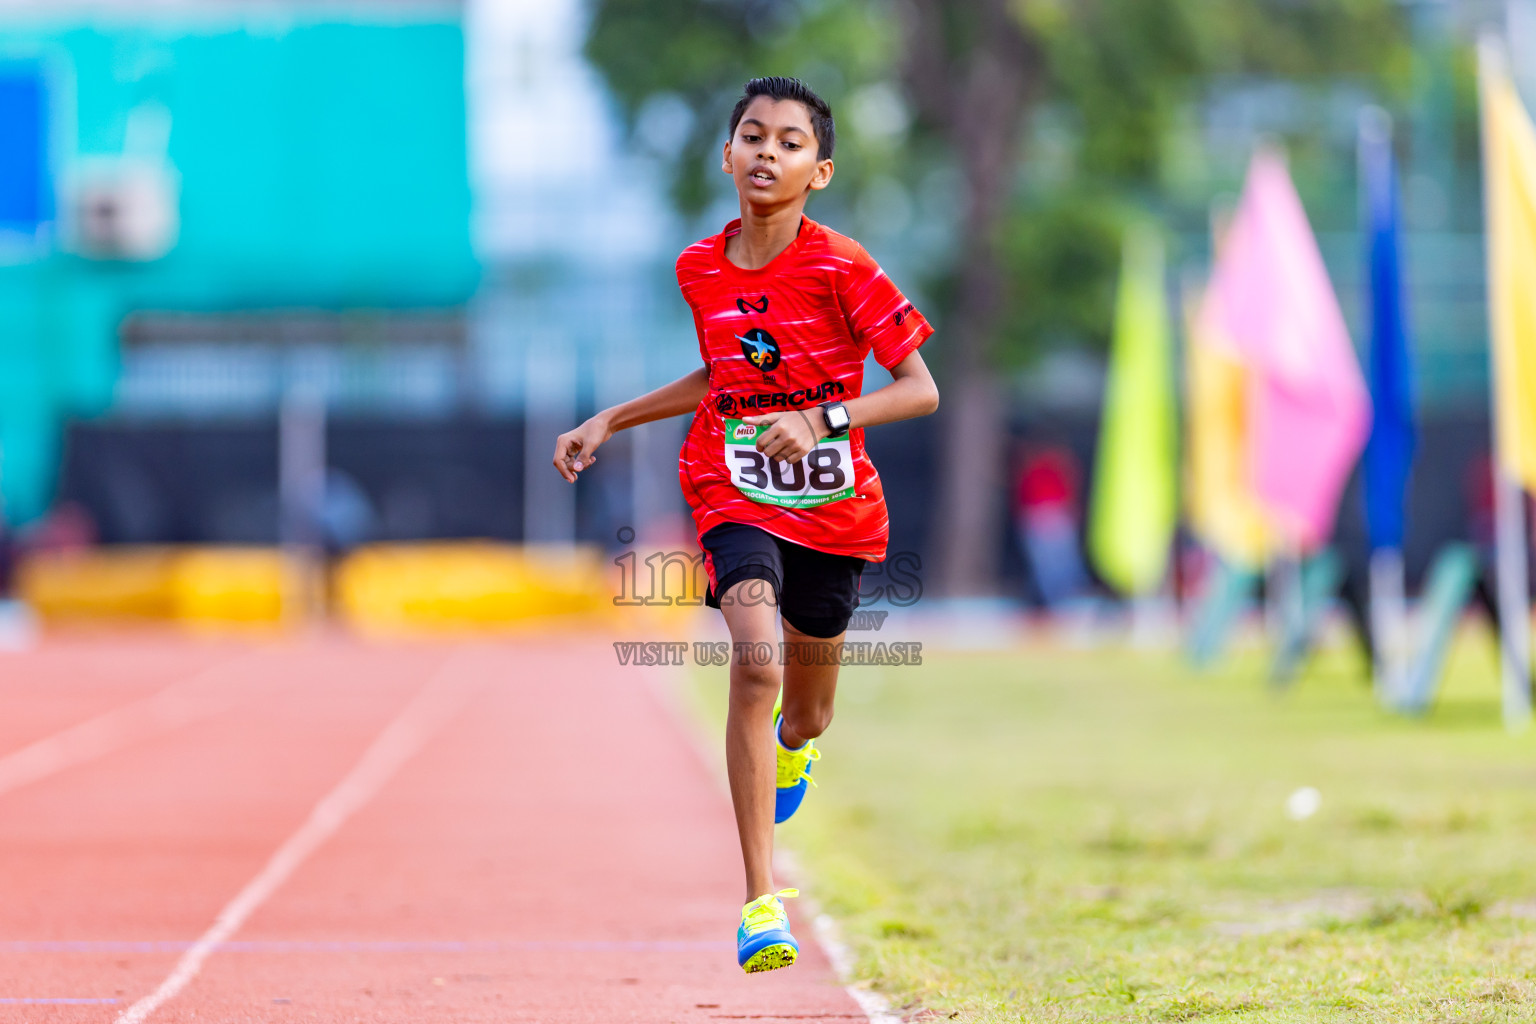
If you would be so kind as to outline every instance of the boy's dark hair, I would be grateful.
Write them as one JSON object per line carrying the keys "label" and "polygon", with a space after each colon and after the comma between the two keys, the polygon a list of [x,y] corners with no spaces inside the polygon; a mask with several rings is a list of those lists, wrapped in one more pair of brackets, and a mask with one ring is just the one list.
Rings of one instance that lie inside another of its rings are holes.
{"label": "boy's dark hair", "polygon": [[832,158],[835,142],[834,119],[829,105],[809,87],[798,79],[781,76],[754,78],[745,84],[743,94],[734,107],[730,121],[730,137],[733,138],[746,109],[752,100],[760,96],[766,96],[776,101],[791,100],[799,102],[807,108],[818,145],[817,160],[823,160]]}

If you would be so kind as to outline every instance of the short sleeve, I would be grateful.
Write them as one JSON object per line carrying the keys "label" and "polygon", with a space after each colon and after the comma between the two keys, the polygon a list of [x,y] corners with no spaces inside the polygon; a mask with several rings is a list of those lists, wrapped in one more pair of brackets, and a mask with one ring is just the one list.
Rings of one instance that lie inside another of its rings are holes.
{"label": "short sleeve", "polygon": [[872,351],[880,364],[888,369],[899,363],[922,344],[934,331],[925,318],[905,297],[873,258],[859,245],[849,268],[843,274],[839,291],[839,298],[852,334],[862,354]]}
{"label": "short sleeve", "polygon": [[679,290],[693,318],[700,355],[707,370],[712,367],[707,347],[704,325],[692,293],[692,286],[694,279],[687,266],[691,249],[681,254],[676,262],[675,269]]}
{"label": "short sleeve", "polygon": [[706,369],[712,369],[709,351],[706,342],[706,337],[704,325],[697,309],[690,308],[693,317],[699,351]]}

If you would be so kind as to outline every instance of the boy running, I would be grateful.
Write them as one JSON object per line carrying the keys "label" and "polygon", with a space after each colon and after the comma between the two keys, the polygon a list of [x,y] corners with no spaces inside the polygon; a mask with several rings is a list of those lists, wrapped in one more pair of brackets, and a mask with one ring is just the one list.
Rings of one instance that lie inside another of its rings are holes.
{"label": "boy running", "polygon": [[[690,412],[695,415],[680,455],[679,476],[694,517],[710,586],[705,603],[722,611],[733,642],[726,747],[729,781],[744,860],[747,898],[738,932],[738,962],[749,974],[791,965],[799,952],[781,901],[796,890],[775,891],[772,874],[773,827],[798,809],[819,752],[813,744],[831,721],[840,652],[866,562],[885,559],[889,524],[879,477],[865,452],[862,428],[933,413],[938,391],[917,349],[933,330],[859,244],[803,216],[806,200],[833,179],[834,122],[828,104],[797,79],[773,77],[751,80],[734,109],[722,161],[739,194],[741,216],[719,234],[688,247],[677,260],[678,283],[694,314],[703,366],[683,378],[598,414],[557,439],[553,465],[568,482],[596,461],[595,450],[618,430]],[[892,384],[863,395],[863,361],[870,351],[894,375]],[[745,654],[779,649],[779,664],[761,664]],[[779,618],[786,643],[776,647]]]}

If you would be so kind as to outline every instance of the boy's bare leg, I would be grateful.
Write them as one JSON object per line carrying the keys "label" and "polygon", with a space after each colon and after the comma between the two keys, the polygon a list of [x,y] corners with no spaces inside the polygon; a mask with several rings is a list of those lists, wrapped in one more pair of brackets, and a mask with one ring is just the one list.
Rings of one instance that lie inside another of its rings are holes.
{"label": "boy's bare leg", "polygon": [[[780,686],[781,676],[777,630],[778,609],[773,600],[773,590],[764,580],[748,579],[734,585],[721,596],[721,608],[732,638],[729,703],[726,730],[726,753],[728,777],[744,860],[747,902],[774,891],[772,870],[776,764],[771,715]],[[763,666],[751,657],[742,658],[740,653],[753,651],[761,643],[773,654]]]}
{"label": "boy's bare leg", "polygon": [[832,718],[841,651],[846,632],[832,638],[815,637],[802,633],[785,621],[783,625],[786,649],[784,673],[781,738],[786,748],[797,749],[825,732]]}

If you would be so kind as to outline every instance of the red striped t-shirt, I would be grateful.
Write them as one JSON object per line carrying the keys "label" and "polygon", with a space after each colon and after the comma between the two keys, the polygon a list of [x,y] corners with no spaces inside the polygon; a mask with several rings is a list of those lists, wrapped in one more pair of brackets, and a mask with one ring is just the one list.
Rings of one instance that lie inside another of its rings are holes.
{"label": "red striped t-shirt", "polygon": [[[741,230],[737,219],[721,233],[692,245],[680,255],[676,267],[680,288],[694,315],[701,355],[709,372],[709,391],[697,410],[680,454],[679,476],[700,536],[724,521],[755,525],[781,538],[816,550],[883,561],[888,541],[888,519],[880,479],[866,453],[862,429],[852,428],[846,442],[853,464],[850,496],[813,507],[792,507],[755,500],[732,481],[724,423],[769,412],[799,409],[820,420],[819,403],[852,399],[862,392],[864,358],[872,351],[883,366],[892,368],[931,336],[933,329],[857,242],[804,217],[794,242],[766,266],[752,271],[732,264],[725,255],[726,240]],[[827,468],[820,479],[836,479],[841,453],[829,438],[804,460],[808,467],[766,466],[777,482],[795,478],[813,463]],[[739,461],[753,459],[745,447],[731,452]]]}

